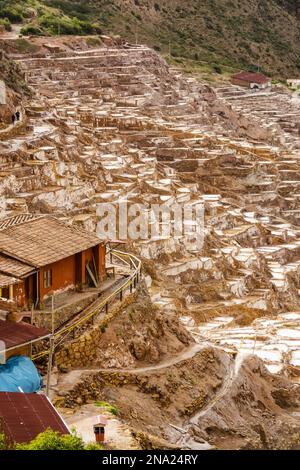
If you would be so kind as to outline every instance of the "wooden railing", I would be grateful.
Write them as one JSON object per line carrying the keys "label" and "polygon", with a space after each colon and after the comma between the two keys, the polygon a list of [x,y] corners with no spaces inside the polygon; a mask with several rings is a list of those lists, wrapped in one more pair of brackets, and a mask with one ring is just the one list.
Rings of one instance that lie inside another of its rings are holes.
{"label": "wooden railing", "polygon": [[[131,270],[130,275],[108,295],[96,300],[88,307],[82,313],[77,319],[58,330],[51,335],[50,341],[53,345],[53,349],[58,347],[68,336],[78,328],[90,321],[97,315],[98,315],[105,309],[107,314],[109,309],[109,304],[117,299],[123,300],[124,294],[126,290],[134,291],[141,279],[141,262],[138,258],[131,254],[122,252],[117,250],[111,250],[111,255],[126,264]],[[51,351],[47,349],[32,356],[32,360],[35,360],[49,354]]]}

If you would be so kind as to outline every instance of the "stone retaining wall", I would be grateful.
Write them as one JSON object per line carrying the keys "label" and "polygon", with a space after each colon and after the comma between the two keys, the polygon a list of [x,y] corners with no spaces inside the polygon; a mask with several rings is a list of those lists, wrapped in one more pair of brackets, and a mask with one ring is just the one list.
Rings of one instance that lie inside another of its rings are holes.
{"label": "stone retaining wall", "polygon": [[[54,310],[53,314],[54,316],[54,329],[56,329],[71,318],[86,308],[95,301],[98,297],[98,293],[94,293],[89,296],[83,299],[78,300],[78,301]],[[45,328],[51,331],[52,327],[52,312],[48,310],[46,311],[42,311],[34,312],[33,324],[39,327]]]}
{"label": "stone retaining wall", "polygon": [[66,345],[54,355],[56,364],[59,369],[64,369],[85,367],[95,359],[102,335],[110,321],[112,321],[117,315],[121,309],[125,308],[135,300],[136,293],[128,295],[122,302],[119,302],[111,308],[110,312],[96,325],[84,333],[78,338]]}

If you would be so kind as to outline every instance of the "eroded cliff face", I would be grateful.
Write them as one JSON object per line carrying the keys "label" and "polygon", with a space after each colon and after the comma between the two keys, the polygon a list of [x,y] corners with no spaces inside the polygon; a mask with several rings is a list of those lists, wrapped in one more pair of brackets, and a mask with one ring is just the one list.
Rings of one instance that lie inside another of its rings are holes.
{"label": "eroded cliff face", "polygon": [[101,345],[99,348],[99,354],[94,363],[103,368],[114,368],[141,367],[142,365],[157,363],[169,356],[175,355],[181,352],[188,346],[194,342],[193,338],[186,330],[175,315],[166,317],[160,309],[152,304],[150,297],[145,286],[141,286],[138,291],[134,301],[123,310],[121,310],[114,320],[107,327],[101,339]]}
{"label": "eroded cliff face", "polygon": [[2,82],[2,92],[3,96],[1,100],[0,109],[0,126],[3,128],[12,123],[12,114],[22,107],[22,98],[25,99],[29,92],[29,89],[25,81],[23,72],[14,61],[8,59],[0,45],[0,79]]}

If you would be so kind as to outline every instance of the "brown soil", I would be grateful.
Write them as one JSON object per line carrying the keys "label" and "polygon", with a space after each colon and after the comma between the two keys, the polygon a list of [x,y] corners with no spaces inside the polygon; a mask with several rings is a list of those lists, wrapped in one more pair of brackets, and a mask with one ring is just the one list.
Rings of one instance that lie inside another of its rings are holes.
{"label": "brown soil", "polygon": [[178,353],[194,341],[174,315],[166,315],[161,312],[152,304],[146,288],[142,285],[138,291],[134,302],[122,310],[107,327],[101,338],[101,347],[94,363],[100,367],[106,368],[115,367],[119,368],[131,366],[140,366],[144,364],[151,364],[161,361],[164,357]]}
{"label": "brown soil", "polygon": [[257,357],[251,356],[245,360],[236,374],[234,374],[236,365],[233,358],[222,351],[208,347],[200,352],[193,358],[182,362],[163,370],[144,373],[102,373],[92,374],[77,385],[62,399],[64,406],[75,407],[79,396],[81,402],[104,400],[114,404],[120,410],[120,416],[134,431],[136,435],[142,435],[145,449],[156,447],[151,435],[164,442],[164,448],[167,448],[166,442],[180,447],[185,447],[181,440],[183,435],[172,426],[185,429],[187,436],[195,442],[207,442],[211,445],[220,449],[300,449],[300,424],[298,419],[292,415],[292,411],[300,405],[299,396],[299,387],[292,385],[287,379],[271,375]]}

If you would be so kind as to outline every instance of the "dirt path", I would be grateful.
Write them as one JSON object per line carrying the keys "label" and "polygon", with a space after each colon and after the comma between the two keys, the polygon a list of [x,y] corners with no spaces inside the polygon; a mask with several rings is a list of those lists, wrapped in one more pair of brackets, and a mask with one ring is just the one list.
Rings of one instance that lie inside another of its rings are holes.
{"label": "dirt path", "polygon": [[19,37],[21,30],[24,25],[22,24],[13,24],[11,25],[12,29],[11,31],[4,31],[6,32],[2,35],[0,35],[0,39],[6,40],[7,39],[16,39]]}
{"label": "dirt path", "polygon": [[[70,372],[62,376],[62,380],[59,380],[59,390],[66,390],[74,385],[75,383],[83,379],[85,375],[88,375],[92,373],[106,372],[125,373],[136,374],[159,371],[194,357],[202,350],[207,347],[207,343],[195,343],[177,355],[166,360],[156,365],[132,369],[78,369]],[[192,431],[193,427],[197,426],[198,420],[208,412],[220,399],[226,395],[232,384],[234,378],[238,370],[235,359],[231,359],[230,366],[226,376],[220,389],[209,403],[199,412],[192,417],[185,428],[181,429],[169,423],[169,426],[173,428],[181,434],[175,443],[183,448],[194,450],[208,450],[213,448],[208,442],[204,441],[199,442],[193,439],[193,432]]]}
{"label": "dirt path", "polygon": [[[194,343],[176,355],[171,357],[160,363],[151,366],[147,366],[139,368],[124,368],[120,369],[112,368],[96,368],[76,369],[60,376],[59,381],[59,389],[67,390],[70,386],[74,386],[75,383],[80,381],[85,376],[94,373],[119,373],[140,374],[150,372],[156,372],[180,363],[186,360],[191,359],[197,355],[202,350],[209,346],[216,348],[229,353],[230,354],[234,354],[235,352],[228,349],[221,348],[208,342],[202,342],[200,343]],[[232,381],[233,376],[230,375],[231,381],[228,385],[222,396],[225,394]],[[237,370],[233,368],[233,375],[237,374]],[[221,389],[218,395],[220,398]]]}
{"label": "dirt path", "polygon": [[231,361],[229,369],[226,376],[225,377],[222,385],[220,389],[216,394],[213,399],[198,412],[190,419],[190,424],[193,425],[197,425],[199,419],[204,416],[207,412],[213,408],[217,402],[225,396],[231,387],[233,382],[234,377],[236,376],[235,361]]}
{"label": "dirt path", "polygon": [[204,441],[199,442],[193,439],[193,428],[196,428],[200,419],[209,411],[215,406],[217,402],[225,396],[232,385],[235,376],[238,372],[238,368],[236,366],[236,361],[232,358],[227,374],[224,379],[221,387],[215,395],[202,409],[189,419],[188,423],[183,430],[178,430],[182,433],[176,442],[176,444],[188,449],[195,450],[208,450],[213,448],[208,442]]}
{"label": "dirt path", "polygon": [[[56,332],[58,333],[68,327],[71,327],[74,323],[74,325],[90,311],[92,307],[96,308],[98,304],[100,304],[108,297],[118,288],[119,288],[123,285],[125,285],[129,278],[121,278],[119,279],[110,280],[110,282],[104,281],[103,285],[102,283],[103,291],[99,292],[99,296],[94,302],[74,316],[60,325]],[[97,319],[100,320],[105,316],[104,312],[101,317]],[[105,282],[108,285],[105,288]]]}
{"label": "dirt path", "polygon": [[85,375],[89,375],[93,373],[101,373],[101,372],[138,374],[150,372],[155,372],[172,366],[189,359],[193,358],[195,355],[206,347],[206,344],[201,343],[194,343],[189,347],[181,352],[177,355],[170,358],[156,365],[138,368],[120,369],[115,369],[111,368],[107,369],[100,368],[86,369],[78,369],[71,371],[67,374],[63,374],[59,379],[59,390],[67,390],[82,379]]}

